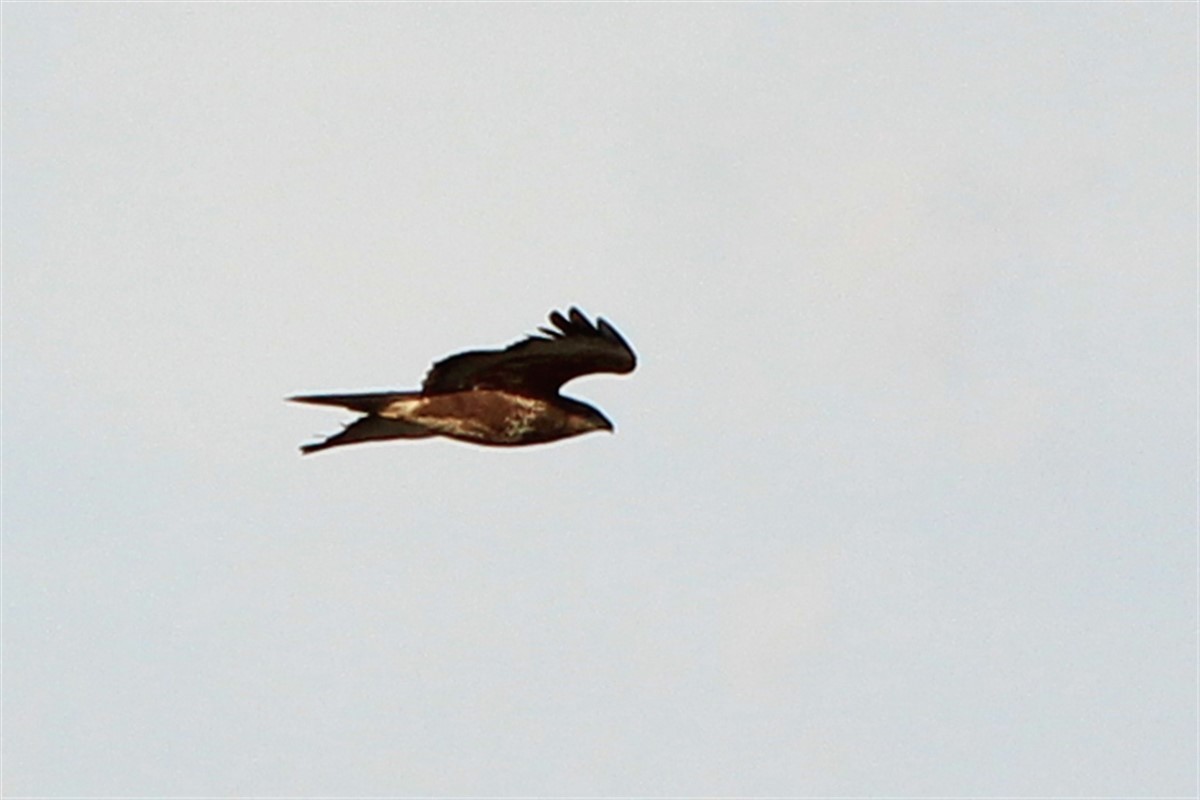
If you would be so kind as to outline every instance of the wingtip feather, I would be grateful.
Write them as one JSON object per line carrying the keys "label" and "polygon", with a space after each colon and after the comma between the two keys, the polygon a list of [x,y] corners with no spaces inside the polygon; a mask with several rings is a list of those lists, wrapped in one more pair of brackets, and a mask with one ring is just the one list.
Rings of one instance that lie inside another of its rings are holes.
{"label": "wingtip feather", "polygon": [[570,323],[559,311],[555,310],[549,314],[549,319],[552,324],[564,333],[568,331],[570,327]]}

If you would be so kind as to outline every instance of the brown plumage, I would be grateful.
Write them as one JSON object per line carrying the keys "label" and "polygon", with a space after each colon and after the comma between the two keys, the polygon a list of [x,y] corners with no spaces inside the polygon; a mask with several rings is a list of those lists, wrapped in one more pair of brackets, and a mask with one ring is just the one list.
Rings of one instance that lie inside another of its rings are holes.
{"label": "brown plumage", "polygon": [[437,361],[427,374],[420,391],[300,396],[288,398],[295,402],[343,407],[366,414],[324,441],[300,447],[305,454],[336,446],[368,441],[443,436],[480,445],[513,446],[544,443],[596,430],[614,430],[610,421],[596,408],[558,393],[563,384],[577,377],[597,372],[628,373],[636,367],[636,356],[621,335],[602,318],[593,324],[575,307],[565,317],[556,310],[548,316],[554,328],[540,327],[541,335],[532,335],[502,350],[468,351]]}

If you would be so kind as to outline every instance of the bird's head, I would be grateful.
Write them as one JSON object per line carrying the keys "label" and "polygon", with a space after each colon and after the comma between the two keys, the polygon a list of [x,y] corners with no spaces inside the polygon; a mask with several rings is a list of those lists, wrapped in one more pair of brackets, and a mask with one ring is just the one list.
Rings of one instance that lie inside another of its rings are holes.
{"label": "bird's head", "polygon": [[574,423],[579,433],[589,432],[595,430],[602,430],[610,432],[614,432],[614,424],[602,413],[598,409],[590,408],[587,413],[579,415],[575,418]]}
{"label": "bird's head", "polygon": [[568,426],[572,434],[581,434],[596,430],[614,431],[614,424],[601,412],[592,406],[576,401],[571,401],[571,412],[568,418]]}
{"label": "bird's head", "polygon": [[600,411],[593,409],[592,415],[588,419],[590,429],[607,431],[611,433],[615,430],[613,423]]}

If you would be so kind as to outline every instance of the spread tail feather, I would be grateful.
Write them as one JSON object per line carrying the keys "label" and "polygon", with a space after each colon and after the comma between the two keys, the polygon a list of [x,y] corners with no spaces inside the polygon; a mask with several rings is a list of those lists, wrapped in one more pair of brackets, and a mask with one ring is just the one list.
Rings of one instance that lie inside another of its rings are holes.
{"label": "spread tail feather", "polygon": [[391,419],[371,415],[357,420],[349,424],[341,431],[320,442],[300,446],[301,452],[306,455],[332,447],[363,442],[407,438],[423,438],[436,435],[420,424],[407,421]]}
{"label": "spread tail feather", "polygon": [[341,431],[319,442],[303,445],[300,449],[306,455],[332,447],[368,441],[430,437],[436,434],[419,423],[404,420],[380,417],[378,413],[397,400],[419,396],[420,392],[378,392],[372,393],[338,394],[298,396],[288,398],[290,401],[318,405],[341,407],[369,415],[350,423]]}
{"label": "spread tail feather", "polygon": [[287,398],[290,402],[341,407],[364,413],[377,413],[396,399],[419,396],[420,392],[380,392],[373,393],[339,394],[296,396]]}

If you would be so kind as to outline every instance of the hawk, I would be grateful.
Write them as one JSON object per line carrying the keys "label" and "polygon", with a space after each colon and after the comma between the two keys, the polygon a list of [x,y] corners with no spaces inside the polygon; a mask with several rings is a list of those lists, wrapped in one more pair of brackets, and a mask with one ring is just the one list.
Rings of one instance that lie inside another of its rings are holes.
{"label": "hawk", "polygon": [[613,425],[597,408],[560,394],[563,383],[590,373],[630,373],[636,366],[636,355],[615,328],[599,317],[594,325],[574,306],[565,316],[557,311],[549,313],[550,326],[501,350],[479,350],[460,353],[436,362],[427,374],[419,391],[295,396],[287,399],[294,402],[342,407],[366,414],[326,440],[301,446],[302,453],[309,454],[332,447],[369,441],[440,436],[480,445],[517,446],[550,442],[596,430],[613,431]]}

